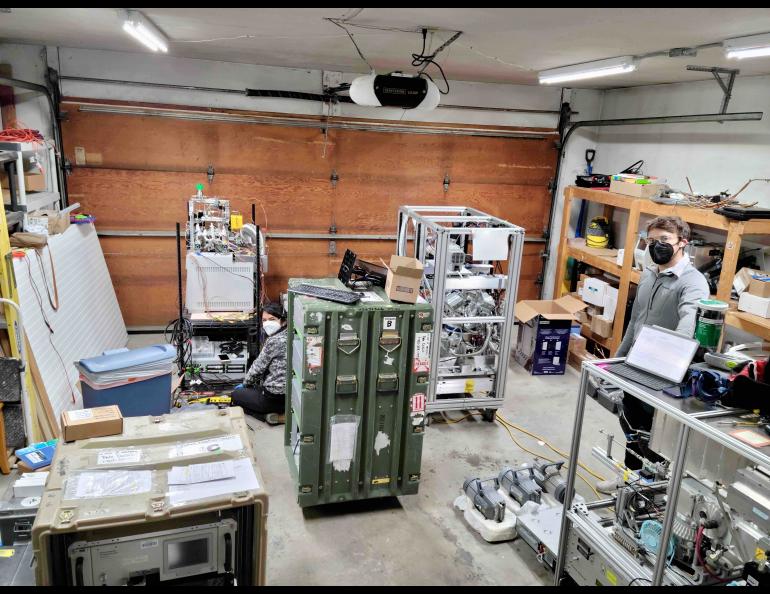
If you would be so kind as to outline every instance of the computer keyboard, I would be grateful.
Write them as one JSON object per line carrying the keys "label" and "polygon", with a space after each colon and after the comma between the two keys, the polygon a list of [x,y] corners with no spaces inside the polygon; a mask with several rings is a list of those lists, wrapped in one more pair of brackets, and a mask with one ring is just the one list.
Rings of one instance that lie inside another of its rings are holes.
{"label": "computer keyboard", "polygon": [[347,305],[357,303],[360,299],[360,294],[350,291],[346,291],[306,284],[301,284],[288,289],[293,292]]}
{"label": "computer keyboard", "polygon": [[627,379],[643,385],[654,390],[659,391],[670,387],[677,384],[667,379],[661,378],[635,368],[624,363],[619,363],[606,366],[606,370]]}

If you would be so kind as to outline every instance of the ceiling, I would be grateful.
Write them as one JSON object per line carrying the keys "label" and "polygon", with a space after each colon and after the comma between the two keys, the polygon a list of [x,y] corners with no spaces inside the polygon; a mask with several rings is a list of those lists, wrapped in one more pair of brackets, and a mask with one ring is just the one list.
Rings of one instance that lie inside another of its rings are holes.
{"label": "ceiling", "polygon": [[[634,55],[719,41],[731,37],[770,32],[770,8],[363,8],[140,8],[171,40],[169,53],[174,56],[243,63],[352,72],[368,71],[345,33],[324,17],[349,17],[348,23],[380,28],[413,30],[424,26],[441,30],[433,34],[433,49],[459,30],[464,34],[437,59],[450,79],[486,82],[537,84],[537,70],[624,55]],[[10,13],[0,12],[0,40],[78,48],[140,52],[144,49],[122,32],[117,8],[12,8]],[[725,60],[720,48],[701,50],[696,58],[654,58],[643,61],[638,70],[632,74],[588,81],[575,86],[605,88],[708,79],[710,74],[685,71],[686,64],[740,68],[742,75],[770,74],[770,57],[737,62]],[[378,71],[411,70],[410,54],[421,50],[421,36],[416,32],[350,27],[365,55]]]}

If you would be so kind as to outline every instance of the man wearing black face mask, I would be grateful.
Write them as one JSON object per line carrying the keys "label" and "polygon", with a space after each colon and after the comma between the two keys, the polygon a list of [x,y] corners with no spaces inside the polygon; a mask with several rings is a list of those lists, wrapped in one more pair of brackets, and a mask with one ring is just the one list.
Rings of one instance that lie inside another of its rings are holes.
{"label": "man wearing black face mask", "polygon": [[[709,288],[705,276],[692,266],[684,250],[690,238],[690,227],[678,217],[657,217],[648,224],[647,233],[650,256],[655,264],[642,273],[627,330],[615,356],[625,358],[644,325],[656,325],[692,337],[695,333],[697,305],[698,300],[709,298]],[[653,409],[635,398],[625,397],[624,402],[624,413],[621,417],[621,426],[628,439],[628,448],[649,460],[658,461],[660,456],[648,449],[646,441],[639,438],[637,431],[650,432],[653,419]],[[641,462],[634,455],[627,452],[625,463],[632,471],[641,468]],[[598,488],[603,491],[612,490],[610,485],[598,484]]]}

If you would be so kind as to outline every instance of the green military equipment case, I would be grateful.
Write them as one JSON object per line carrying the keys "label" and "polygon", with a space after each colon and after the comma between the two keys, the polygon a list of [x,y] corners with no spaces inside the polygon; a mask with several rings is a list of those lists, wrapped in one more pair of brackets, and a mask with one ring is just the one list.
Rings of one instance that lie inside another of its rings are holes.
{"label": "green military equipment case", "polygon": [[379,287],[363,293],[363,299],[355,305],[344,305],[291,292],[291,287],[303,283],[345,290],[338,279],[291,279],[289,283],[288,318],[288,354],[285,443],[288,462],[296,483],[298,503],[303,507],[329,503],[417,493],[419,486],[426,397],[430,371],[430,348],[433,329],[433,313],[430,304],[411,305],[392,302]]}

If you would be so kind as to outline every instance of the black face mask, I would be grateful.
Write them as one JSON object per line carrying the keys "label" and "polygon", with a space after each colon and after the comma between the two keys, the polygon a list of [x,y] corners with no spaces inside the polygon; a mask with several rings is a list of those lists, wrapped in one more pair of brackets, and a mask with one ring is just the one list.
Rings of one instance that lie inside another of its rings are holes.
{"label": "black face mask", "polygon": [[658,265],[664,265],[671,261],[674,255],[675,251],[674,247],[670,244],[658,241],[654,241],[650,243],[650,254],[654,263]]}

